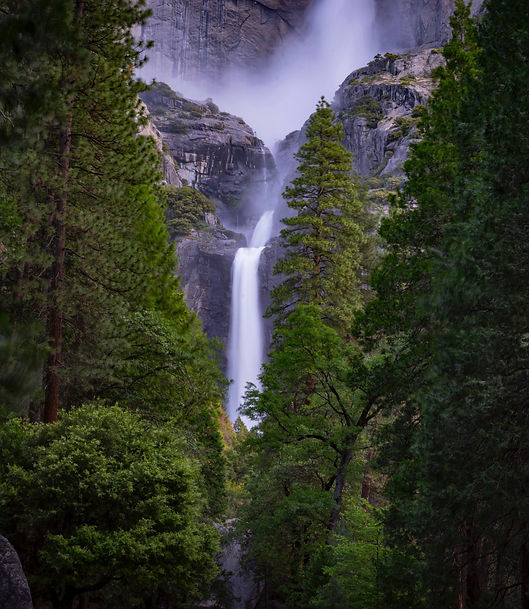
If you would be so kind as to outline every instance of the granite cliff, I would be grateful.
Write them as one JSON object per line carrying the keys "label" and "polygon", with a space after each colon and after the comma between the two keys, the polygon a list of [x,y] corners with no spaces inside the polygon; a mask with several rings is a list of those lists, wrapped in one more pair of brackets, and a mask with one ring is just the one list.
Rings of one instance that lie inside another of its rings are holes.
{"label": "granite cliff", "polygon": [[[159,149],[166,183],[178,187],[188,185],[210,198],[215,205],[216,213],[205,213],[200,229],[194,228],[185,236],[173,235],[179,264],[178,268],[187,303],[198,315],[209,338],[217,338],[226,345],[228,339],[230,310],[231,265],[237,249],[246,244],[246,237],[237,231],[237,226],[243,226],[255,219],[255,201],[267,178],[275,174],[275,164],[271,153],[255,135],[252,129],[240,118],[219,110],[212,100],[201,102],[189,100],[172,91],[167,85],[160,83],[141,96],[150,113],[150,122],[144,133],[153,137]],[[235,229],[229,231],[222,223]]]}
{"label": "granite cliff", "polygon": [[[227,344],[230,312],[230,271],[235,252],[246,240],[237,227],[252,224],[257,218],[252,205],[267,178],[276,172],[273,157],[242,119],[219,110],[212,100],[197,102],[186,99],[165,85],[159,85],[143,96],[151,114],[160,147],[167,183],[178,186],[189,185],[208,196],[214,202],[220,221],[214,214],[204,218],[203,227],[176,241],[180,275],[188,304],[198,315],[208,336]],[[435,86],[430,72],[443,61],[436,49],[449,35],[448,22],[455,0],[376,0],[377,30],[382,34],[381,48],[400,46],[416,49],[409,52],[379,55],[365,67],[351,73],[336,91],[333,107],[344,126],[344,145],[353,153],[354,167],[368,187],[370,200],[376,205],[384,205],[387,196],[403,179],[403,166],[410,144],[417,136],[416,125],[421,112]],[[143,35],[155,38],[162,52],[179,59],[177,68],[181,73],[219,77],[228,65],[259,66],[286,36],[301,31],[311,0],[267,0],[263,2],[216,0],[172,0],[169,4],[151,0],[154,16]],[[304,141],[304,129],[288,135],[275,151],[283,185],[291,179],[294,168],[292,155]],[[278,241],[273,239],[261,257],[260,276],[263,304],[267,304],[268,292],[275,280],[271,272],[279,254]],[[237,37],[231,39],[230,54],[225,52],[236,22]],[[276,215],[280,218],[289,212],[284,206]],[[474,2],[474,11],[482,5],[479,0]],[[183,45],[179,55],[175,43]]]}
{"label": "granite cliff", "polygon": [[[155,73],[188,80],[213,82],[218,83],[229,68],[257,71],[263,68],[275,51],[280,53],[286,39],[302,36],[312,7],[316,6],[317,0],[148,0],[147,4],[154,14],[137,35],[142,39],[155,41],[155,47],[150,53],[149,69]],[[375,20],[372,34],[378,38],[380,50],[409,50],[423,45],[438,46],[447,40],[450,31],[449,20],[455,4],[455,0],[374,0]],[[473,0],[473,12],[478,11],[484,0]]]}
{"label": "granite cliff", "polygon": [[167,85],[160,83],[142,95],[154,125],[161,135],[164,149],[175,162],[177,177],[171,183],[177,180],[201,191],[215,203],[219,216],[229,225],[245,224],[252,215],[251,201],[255,191],[266,178],[275,171],[275,164],[271,153],[255,135],[253,131],[241,118],[219,110],[212,100],[201,102],[188,100],[170,89]]}
{"label": "granite cliff", "polygon": [[138,35],[143,39],[156,41],[156,47],[151,53],[150,68],[156,71],[160,66],[164,66],[164,73],[172,77],[181,77],[187,79],[216,81],[227,67],[260,69],[273,52],[280,47],[287,36],[302,34],[307,8],[312,0],[169,0],[148,0],[147,4],[154,14]]}
{"label": "granite cliff", "polygon": [[[367,66],[351,73],[338,88],[332,106],[344,128],[343,145],[352,153],[354,169],[373,192],[381,196],[384,190],[392,190],[403,178],[403,164],[407,157],[409,145],[417,136],[416,126],[422,111],[435,87],[431,72],[443,62],[442,55],[434,49],[427,48],[413,53],[377,55]],[[292,155],[305,140],[305,128],[288,135],[277,147],[275,153],[279,167],[290,167],[290,172],[284,177],[288,182],[293,176]]]}
{"label": "granite cliff", "polygon": [[[450,33],[449,19],[455,7],[455,0],[375,0],[376,10],[376,29],[378,33],[381,48],[385,50],[396,48],[403,50],[409,50],[421,46],[439,46],[448,40]],[[475,15],[481,8],[484,0],[472,0],[472,11]]]}

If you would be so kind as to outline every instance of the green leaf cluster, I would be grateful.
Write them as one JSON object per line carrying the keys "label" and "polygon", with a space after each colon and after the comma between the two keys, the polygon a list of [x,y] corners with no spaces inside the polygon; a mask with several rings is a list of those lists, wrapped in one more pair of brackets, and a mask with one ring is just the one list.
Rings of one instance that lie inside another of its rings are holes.
{"label": "green leaf cluster", "polygon": [[439,86],[421,122],[423,141],[415,145],[406,167],[408,179],[381,231],[387,242],[387,255],[373,278],[378,297],[369,307],[364,324],[372,336],[383,336],[387,346],[389,383],[384,398],[392,420],[381,436],[381,462],[389,475],[386,491],[390,504],[386,519],[386,535],[395,551],[388,560],[385,575],[385,602],[392,607],[516,607],[528,602],[527,549],[529,545],[527,498],[528,417],[524,397],[529,367],[525,345],[528,253],[527,248],[527,130],[526,111],[529,46],[529,25],[526,2],[488,0],[481,21],[475,25],[464,2],[458,2],[452,23],[453,37],[443,50],[447,65],[438,71]]}
{"label": "green leaf cluster", "polygon": [[215,213],[216,208],[213,202],[207,197],[199,191],[188,186],[184,186],[180,188],[169,186],[165,188],[167,199],[167,207],[165,213],[167,227],[171,236],[180,237],[188,235],[192,229],[205,225],[205,214],[210,213]]}
{"label": "green leaf cluster", "polygon": [[[273,292],[269,314],[274,315],[275,330],[268,360],[260,377],[262,389],[248,391],[244,413],[260,423],[248,438],[251,456],[247,486],[249,497],[243,511],[243,528],[250,531],[249,556],[258,576],[263,579],[268,603],[280,602],[293,607],[328,606],[335,586],[342,591],[336,598],[351,600],[355,593],[341,588],[350,584],[329,567],[344,548],[344,540],[337,533],[349,534],[351,524],[342,507],[358,493],[365,463],[359,446],[361,439],[369,440],[368,426],[377,413],[376,383],[371,384],[370,371],[380,365],[352,337],[352,322],[367,300],[367,279],[374,254],[374,240],[368,231],[374,219],[352,179],[351,156],[341,144],[342,128],[328,104],[322,99],[307,124],[306,141],[297,154],[298,174],[283,194],[293,215],[282,220],[285,226],[281,233],[284,255],[275,268],[283,281]],[[360,579],[372,577],[376,566],[370,561]],[[334,559],[330,546],[338,547]]]}
{"label": "green leaf cluster", "polygon": [[23,554],[34,599],[51,599],[55,608],[71,608],[82,594],[103,606],[139,607],[142,599],[167,597],[176,605],[205,593],[204,586],[217,571],[213,556],[218,549],[218,535],[212,526],[203,522],[205,501],[198,490],[199,463],[190,457],[185,440],[175,426],[152,426],[136,415],[116,406],[90,404],[63,415],[55,425],[35,425],[13,420],[3,425],[0,434],[3,457],[0,487],[1,530],[27,553]]}

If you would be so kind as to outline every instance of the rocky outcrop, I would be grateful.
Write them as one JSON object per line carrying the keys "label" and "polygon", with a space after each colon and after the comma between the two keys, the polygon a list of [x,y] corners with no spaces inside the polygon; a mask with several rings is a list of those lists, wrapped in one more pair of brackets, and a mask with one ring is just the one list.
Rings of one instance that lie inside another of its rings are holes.
{"label": "rocky outcrop", "polygon": [[414,54],[377,56],[368,66],[350,74],[337,91],[333,105],[344,128],[344,146],[353,153],[354,167],[360,175],[401,175],[403,164],[407,157],[409,145],[416,135],[416,125],[422,109],[435,87],[430,72],[444,62],[442,55],[431,49],[427,49]]}
{"label": "rocky outcrop", "polygon": [[19,558],[16,552],[8,540],[0,535],[0,607],[7,609],[33,609],[32,599],[26,578],[23,572]]}
{"label": "rocky outcrop", "polygon": [[[237,249],[245,245],[244,236],[221,229],[211,229],[206,231],[194,231],[188,236],[176,243],[176,250],[178,261],[178,268],[187,304],[198,316],[202,323],[203,329],[209,339],[218,338],[224,345],[228,344],[231,298],[231,267]],[[226,357],[222,354],[222,369],[226,372]]]}
{"label": "rocky outcrop", "polygon": [[178,180],[201,191],[213,201],[222,220],[230,226],[244,225],[252,216],[252,200],[255,196],[255,192],[275,169],[273,157],[250,127],[240,118],[219,110],[213,101],[198,102],[185,99],[161,83],[141,96],[147,106],[156,129],[160,132],[166,149],[176,163]]}
{"label": "rocky outcrop", "polygon": [[[153,122],[150,115],[146,124],[141,130],[141,134],[147,137],[151,137],[154,141],[159,155],[161,167],[165,183],[173,186],[180,187],[183,185],[178,173],[177,167],[173,156],[170,154],[168,146],[164,143],[162,135]],[[142,104],[144,111],[148,116],[148,111],[145,105]]]}
{"label": "rocky outcrop", "polygon": [[[449,22],[455,6],[455,0],[375,0],[376,12],[376,29],[378,33],[381,47],[386,50],[395,48],[407,50],[422,46],[440,46],[447,41],[450,35],[450,27]],[[483,0],[473,0],[472,11],[474,15],[480,10]]]}
{"label": "rocky outcrop", "polygon": [[[424,49],[415,53],[379,55],[365,67],[351,73],[337,90],[332,106],[344,128],[343,145],[353,154],[353,169],[363,177],[386,175],[403,175],[402,166],[407,157],[409,145],[416,137],[416,124],[423,108],[435,87],[431,72],[444,62],[442,55],[433,49]],[[293,167],[292,155],[305,140],[305,129],[289,134],[277,147],[275,152],[279,167]]]}
{"label": "rocky outcrop", "polygon": [[236,228],[255,221],[259,205],[253,205],[276,170],[272,155],[244,121],[240,118],[219,110],[213,101],[199,102],[187,100],[162,83],[141,96],[148,109],[150,121],[142,132],[154,138],[160,154],[166,183],[177,186],[188,185],[209,197],[215,204],[217,214],[206,213],[203,230],[194,229],[185,237],[174,237],[178,262],[178,270],[187,304],[198,316],[208,337],[219,339],[225,346],[228,342],[231,296],[231,267],[237,249],[247,243],[243,234],[225,229],[218,219],[218,214],[224,224]]}
{"label": "rocky outcrop", "polygon": [[147,23],[137,34],[142,40],[156,40],[156,47],[149,52],[151,70],[156,72],[160,67],[167,76],[197,81],[206,79],[210,82],[218,82],[227,68],[259,69],[289,34],[295,34],[303,29],[306,10],[312,0],[148,0],[147,5],[154,13]]}

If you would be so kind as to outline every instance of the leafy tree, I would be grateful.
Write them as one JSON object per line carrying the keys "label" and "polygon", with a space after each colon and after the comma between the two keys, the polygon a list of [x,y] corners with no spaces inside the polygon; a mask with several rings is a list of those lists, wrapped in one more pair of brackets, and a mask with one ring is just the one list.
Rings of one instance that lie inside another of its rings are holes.
{"label": "leafy tree", "polygon": [[79,595],[85,595],[87,602],[109,602],[115,586],[119,587],[119,604],[128,599],[128,606],[138,606],[142,600],[161,599],[168,593],[175,607],[204,592],[204,587],[216,572],[214,555],[218,548],[218,536],[213,527],[202,522],[205,500],[196,489],[200,472],[197,462],[189,457],[185,442],[175,428],[170,426],[154,427],[122,408],[91,404],[61,416],[55,425],[33,425],[13,420],[1,427],[2,473],[0,486],[1,526],[19,552],[27,572],[34,597],[53,603],[55,609],[71,609]]}

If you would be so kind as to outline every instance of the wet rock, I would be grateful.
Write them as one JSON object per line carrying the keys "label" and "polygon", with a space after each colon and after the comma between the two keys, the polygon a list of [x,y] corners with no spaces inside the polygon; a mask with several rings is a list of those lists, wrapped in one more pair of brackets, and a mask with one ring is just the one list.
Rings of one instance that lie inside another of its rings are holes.
{"label": "wet rock", "polygon": [[[218,338],[224,345],[228,344],[231,297],[231,267],[237,249],[246,245],[245,237],[219,228],[212,230],[198,232],[194,231],[188,236],[176,243],[176,251],[178,259],[178,268],[187,304],[198,316],[209,339]],[[226,354],[222,358],[222,369],[226,373]]]}
{"label": "wet rock", "polygon": [[144,40],[154,40],[156,44],[153,50],[149,52],[150,59],[149,64],[155,71],[160,68],[171,77],[179,77],[196,81],[205,80],[218,83],[228,68],[241,68],[247,70],[260,69],[288,35],[296,35],[303,30],[307,9],[312,0],[148,0],[147,5],[153,11],[153,15],[137,35]]}
{"label": "wet rock", "polygon": [[252,202],[258,190],[275,170],[275,164],[272,155],[253,131],[241,118],[219,110],[212,100],[201,102],[188,100],[171,90],[167,85],[160,83],[141,96],[147,106],[153,122],[162,137],[164,145],[174,161],[178,178],[182,184],[186,184],[201,191],[215,203],[218,214],[224,223],[235,228],[239,225],[245,225],[253,216]]}

